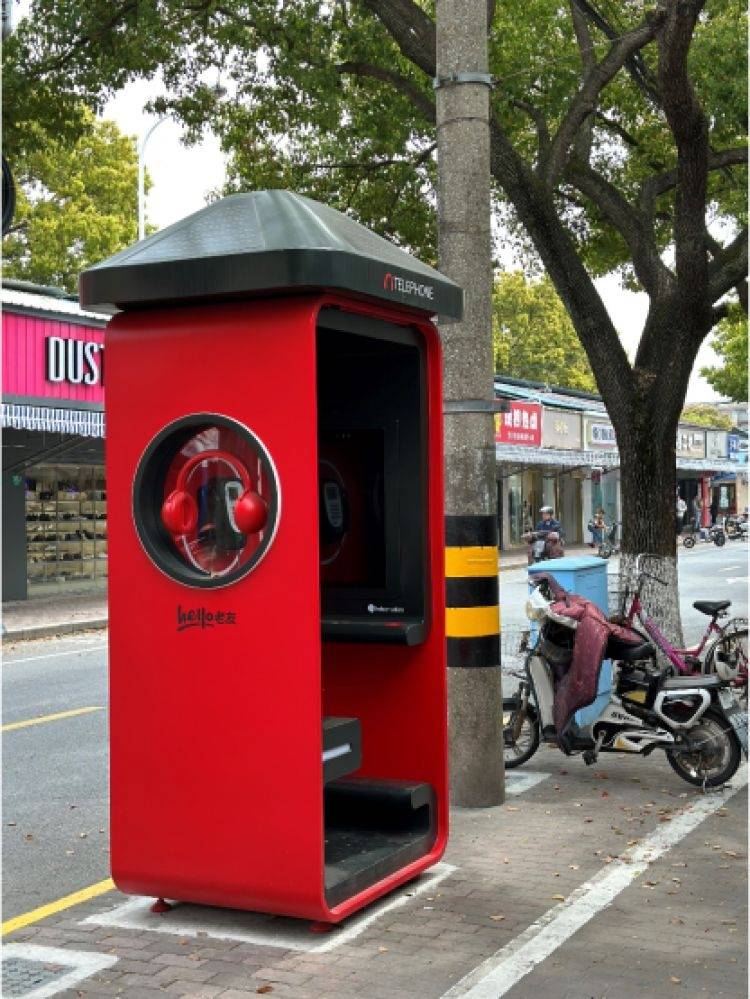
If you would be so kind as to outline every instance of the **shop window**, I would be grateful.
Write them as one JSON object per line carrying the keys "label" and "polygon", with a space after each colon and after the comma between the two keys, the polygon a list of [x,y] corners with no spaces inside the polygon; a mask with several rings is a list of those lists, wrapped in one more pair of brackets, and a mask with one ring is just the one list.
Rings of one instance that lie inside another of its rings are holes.
{"label": "shop window", "polygon": [[75,584],[102,581],[107,577],[107,504],[103,466],[60,466],[39,466],[29,470],[25,482],[27,561],[29,591],[31,595]]}

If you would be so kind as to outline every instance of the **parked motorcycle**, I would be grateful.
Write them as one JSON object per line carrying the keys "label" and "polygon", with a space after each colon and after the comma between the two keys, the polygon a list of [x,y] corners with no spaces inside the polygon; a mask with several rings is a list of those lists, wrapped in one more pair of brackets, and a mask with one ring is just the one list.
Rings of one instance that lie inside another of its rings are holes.
{"label": "parked motorcycle", "polygon": [[746,518],[735,516],[731,516],[726,518],[724,525],[724,529],[726,536],[729,540],[746,540],[748,536],[748,523]]}
{"label": "parked motorcycle", "polygon": [[702,528],[697,531],[693,528],[683,536],[682,542],[684,547],[690,549],[694,547],[697,540],[714,543],[717,547],[721,547],[725,545],[727,538],[723,525],[716,524],[708,528]]}
{"label": "parked motorcycle", "polygon": [[534,755],[541,739],[555,741],[566,754],[581,752],[586,765],[596,764],[600,753],[615,752],[646,756],[657,749],[664,751],[672,768],[685,782],[705,788],[722,785],[732,778],[748,751],[747,714],[742,711],[728,681],[716,675],[671,677],[657,666],[654,647],[648,641],[632,642],[609,637],[602,670],[611,669],[611,685],[600,685],[598,696],[588,708],[577,712],[562,734],[555,730],[553,719],[554,688],[572,662],[577,628],[565,625],[561,616],[550,609],[552,594],[534,591],[530,600],[532,615],[540,619],[539,641],[526,658],[523,678],[514,696],[503,699],[505,767],[512,768],[522,765]]}

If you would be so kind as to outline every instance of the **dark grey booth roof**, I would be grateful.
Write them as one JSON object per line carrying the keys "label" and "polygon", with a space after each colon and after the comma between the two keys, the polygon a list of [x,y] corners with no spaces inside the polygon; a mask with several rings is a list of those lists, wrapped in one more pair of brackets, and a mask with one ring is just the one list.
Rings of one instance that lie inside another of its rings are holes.
{"label": "dark grey booth roof", "polygon": [[197,212],[84,271],[80,278],[80,303],[87,308],[113,306],[123,309],[151,305],[274,294],[287,290],[328,289],[345,291],[452,318],[461,317],[463,294],[461,288],[440,273],[343,214],[309,198],[286,191],[272,190],[230,196]]}

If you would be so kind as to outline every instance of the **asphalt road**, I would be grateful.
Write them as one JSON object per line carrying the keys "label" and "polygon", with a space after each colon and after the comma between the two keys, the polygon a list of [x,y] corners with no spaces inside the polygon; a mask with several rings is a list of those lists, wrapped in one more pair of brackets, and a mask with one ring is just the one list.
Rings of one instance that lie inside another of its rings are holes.
{"label": "asphalt road", "polygon": [[[23,643],[4,649],[3,682],[3,725],[84,708],[100,709],[3,732],[3,917],[4,921],[108,878],[107,735],[106,632],[91,636]],[[693,600],[731,598],[733,614],[747,616],[748,544],[730,542],[722,549],[706,544],[680,553],[681,600],[687,640],[697,639],[707,619],[691,608]],[[510,636],[528,625],[523,612],[527,590],[525,569],[500,573],[502,623]],[[615,572],[616,560],[611,560],[608,569]]]}
{"label": "asphalt road", "polygon": [[102,709],[3,732],[3,921],[108,878],[107,693],[105,632],[93,636],[23,643],[3,649],[3,726],[86,707]]}

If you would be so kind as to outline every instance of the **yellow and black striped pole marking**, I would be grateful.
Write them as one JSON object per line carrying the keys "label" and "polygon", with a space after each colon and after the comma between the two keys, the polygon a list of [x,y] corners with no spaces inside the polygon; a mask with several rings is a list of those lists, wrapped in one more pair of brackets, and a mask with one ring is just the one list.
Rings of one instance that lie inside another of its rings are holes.
{"label": "yellow and black striped pole marking", "polygon": [[494,516],[446,516],[446,615],[447,661],[449,667],[486,667],[500,665],[500,634],[497,535],[497,524]]}

